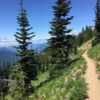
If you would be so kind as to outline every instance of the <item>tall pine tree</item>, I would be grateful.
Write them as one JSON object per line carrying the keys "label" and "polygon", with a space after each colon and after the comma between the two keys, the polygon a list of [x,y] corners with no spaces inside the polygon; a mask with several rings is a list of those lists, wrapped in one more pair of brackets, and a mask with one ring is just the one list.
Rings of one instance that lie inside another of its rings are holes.
{"label": "tall pine tree", "polygon": [[39,55],[37,51],[37,50],[36,48],[35,60],[37,63],[36,67],[37,66],[38,75],[40,72],[41,63],[39,59]]}
{"label": "tall pine tree", "polygon": [[96,14],[95,20],[92,21],[95,21],[95,28],[97,31],[97,36],[94,38],[96,39],[92,41],[92,47],[99,43],[100,43],[100,0],[97,0],[96,5],[94,11],[95,9],[95,16]]}
{"label": "tall pine tree", "polygon": [[[68,61],[68,57],[70,46],[70,42],[69,42],[71,38],[71,35],[65,35],[65,33],[68,33],[72,31],[72,29],[68,29],[67,31],[63,31],[67,28],[63,25],[67,25],[70,24],[69,20],[70,20],[75,16],[69,17],[71,18],[66,18],[65,17],[69,11],[72,7],[68,7],[71,3],[71,1],[70,0],[66,3],[67,0],[57,0],[57,2],[54,2],[58,5],[56,6],[51,6],[55,11],[54,10],[55,15],[54,13],[55,18],[53,19],[54,21],[49,23],[53,24],[52,25],[52,27],[49,27],[53,30],[48,32],[50,33],[49,34],[53,35],[51,36],[55,36],[57,37],[52,37],[46,41],[48,41],[48,43],[46,43],[51,45],[47,48],[50,48],[51,52],[50,50],[50,56],[51,54],[52,58],[50,61],[51,64],[50,69],[50,73],[49,71],[50,76],[50,80],[55,78],[61,74],[62,74],[61,67],[67,63]],[[62,17],[63,17],[65,18],[61,18]],[[52,28],[53,27],[55,28]],[[67,41],[64,41],[65,40]]]}
{"label": "tall pine tree", "polygon": [[[29,23],[26,17],[27,14],[25,14],[26,10],[23,9],[22,4],[22,0],[20,0],[21,2],[21,10],[18,11],[23,11],[18,15],[21,15],[21,17],[17,16],[17,19],[20,27],[23,27],[20,29],[16,29],[22,32],[21,33],[17,32],[13,35],[17,38],[16,39],[21,45],[18,46],[20,47],[12,46],[13,47],[17,49],[21,49],[16,51],[18,51],[18,55],[17,53],[12,53],[16,55],[16,56],[20,56],[20,59],[14,62],[18,63],[15,67],[14,65],[13,72],[14,72],[13,75],[15,78],[16,81],[17,79],[17,83],[19,80],[23,80],[21,82],[23,81],[23,83],[24,81],[23,86],[26,91],[25,93],[29,94],[31,90],[33,91],[34,91],[34,88],[31,88],[31,89],[30,91],[29,87],[31,87],[31,80],[36,80],[37,72],[36,63],[34,57],[33,57],[35,53],[34,54],[34,50],[30,49],[32,50],[27,50],[27,46],[33,42],[26,42],[27,38],[28,40],[32,40],[30,39],[35,36],[36,35],[34,35],[30,37],[27,36],[34,33],[34,32],[28,34],[27,31],[28,31],[33,28],[33,27],[26,29],[24,29],[28,26],[29,26],[31,25],[27,23]],[[12,95],[15,95],[15,99],[16,98],[16,94],[17,92],[14,94]],[[24,80],[23,77],[21,75],[25,76],[24,77]],[[16,90],[20,90],[18,89],[22,87],[20,87]],[[24,94],[25,97],[27,95],[25,94]],[[17,85],[16,87],[18,87],[18,83]],[[19,35],[21,36],[18,36]]]}

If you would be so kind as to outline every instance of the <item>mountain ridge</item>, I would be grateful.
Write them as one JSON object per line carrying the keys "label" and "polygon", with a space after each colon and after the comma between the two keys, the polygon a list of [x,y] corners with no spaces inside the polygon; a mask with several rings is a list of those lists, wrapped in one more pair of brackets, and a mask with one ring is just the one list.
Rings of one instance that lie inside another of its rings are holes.
{"label": "mountain ridge", "polygon": [[[3,65],[3,58],[5,62],[8,61],[10,61],[10,63],[13,63],[13,57],[14,55],[14,60],[16,60],[20,58],[20,57],[13,54],[14,53],[18,53],[17,49],[11,46],[6,46],[8,47],[4,46],[1,46],[0,49],[0,65]],[[32,44],[32,47],[33,48],[35,48],[34,51],[35,49],[34,53],[36,53],[36,49],[37,49],[38,54],[40,54],[42,50],[43,51],[46,47],[47,46],[49,45],[45,43],[43,43],[41,44]],[[28,50],[31,49],[31,45],[30,44],[27,48]],[[34,45],[36,46],[34,47],[33,47]],[[18,47],[17,45],[16,47]],[[18,50],[20,50],[19,48]]]}

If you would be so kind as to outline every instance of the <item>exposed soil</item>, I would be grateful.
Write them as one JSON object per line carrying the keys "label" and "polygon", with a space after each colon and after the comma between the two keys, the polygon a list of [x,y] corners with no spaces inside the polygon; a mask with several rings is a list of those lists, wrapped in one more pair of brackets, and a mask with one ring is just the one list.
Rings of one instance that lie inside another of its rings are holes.
{"label": "exposed soil", "polygon": [[86,74],[83,75],[83,76],[86,80],[86,82],[90,84],[88,86],[89,90],[87,91],[88,93],[89,98],[84,100],[100,100],[100,80],[98,80],[98,74],[96,73],[95,60],[94,62],[92,58],[91,60],[87,55],[87,53],[88,49],[82,56],[84,57],[87,62],[87,67]]}

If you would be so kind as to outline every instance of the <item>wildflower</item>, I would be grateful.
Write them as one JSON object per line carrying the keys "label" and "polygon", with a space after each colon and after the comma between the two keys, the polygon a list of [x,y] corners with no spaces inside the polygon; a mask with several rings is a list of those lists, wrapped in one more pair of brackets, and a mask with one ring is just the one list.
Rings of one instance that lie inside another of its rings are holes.
{"label": "wildflower", "polygon": [[70,83],[69,84],[70,86]]}
{"label": "wildflower", "polygon": [[65,95],[63,95],[64,99],[66,99]]}
{"label": "wildflower", "polygon": [[80,80],[80,77],[79,78]]}
{"label": "wildflower", "polygon": [[85,91],[85,86],[84,89]]}

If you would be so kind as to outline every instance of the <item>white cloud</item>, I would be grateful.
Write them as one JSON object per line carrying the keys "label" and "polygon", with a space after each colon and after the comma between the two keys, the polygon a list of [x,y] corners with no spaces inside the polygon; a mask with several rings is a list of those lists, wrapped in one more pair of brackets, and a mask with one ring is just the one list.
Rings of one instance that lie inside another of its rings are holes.
{"label": "white cloud", "polygon": [[[7,41],[10,39],[6,38],[0,38],[0,46],[10,46],[19,45],[19,43],[15,40],[11,41]],[[49,37],[42,39],[30,40],[26,41],[28,42],[32,42],[34,44],[42,43],[46,43],[48,38],[49,39],[51,38]],[[73,35],[71,34],[78,35],[79,31],[75,31],[72,33],[68,33],[69,34]],[[68,34],[66,33],[65,33],[66,36]],[[50,36],[53,37],[55,36]]]}
{"label": "white cloud", "polygon": [[93,31],[95,28],[92,28]]}
{"label": "white cloud", "polygon": [[[0,46],[9,46],[18,45],[20,44],[16,41],[6,41],[9,39],[1,38],[0,39]],[[31,42],[35,44],[42,43],[46,43],[47,42],[46,39],[37,39],[35,40],[27,40],[27,42]]]}
{"label": "white cloud", "polygon": [[73,35],[77,35],[81,32],[79,31],[75,31],[72,33],[65,33],[65,35],[70,35],[68,34]]}

